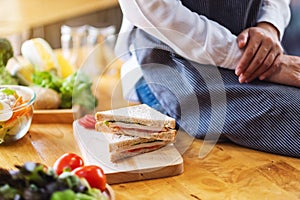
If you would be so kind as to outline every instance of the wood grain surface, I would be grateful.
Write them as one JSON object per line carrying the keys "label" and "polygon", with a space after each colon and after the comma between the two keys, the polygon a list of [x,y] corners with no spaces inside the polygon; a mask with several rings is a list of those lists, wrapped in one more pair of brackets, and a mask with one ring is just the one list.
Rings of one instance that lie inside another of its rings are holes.
{"label": "wood grain surface", "polygon": [[[140,182],[125,184],[114,186],[114,188],[118,193],[119,199],[130,199],[130,196],[138,195],[136,199],[208,199],[289,199],[300,199],[300,170],[300,160],[256,151],[243,148],[229,143],[217,144],[209,155],[203,159],[198,158],[199,149],[202,143],[200,140],[195,140],[190,149],[183,154],[185,172],[181,175],[176,177]],[[137,193],[137,187],[140,192]]]}
{"label": "wood grain surface", "polygon": [[[295,200],[300,199],[300,159],[266,153],[244,148],[228,142],[216,144],[210,153],[205,157],[200,159],[198,154],[204,141],[191,139],[188,143],[190,145],[183,145],[187,139],[181,137],[174,143],[183,156],[184,172],[178,176],[118,184],[113,184],[112,187],[115,191],[117,200],[209,200],[284,200],[282,199]],[[65,152],[71,152],[81,154],[74,138],[72,123],[56,123],[33,123],[27,135],[20,140],[10,145],[0,146],[0,167],[9,168],[14,168],[15,164],[22,164],[27,161],[40,162],[52,167],[56,159]],[[119,74],[109,75],[103,80],[97,89],[98,94],[101,94],[100,103],[97,109],[102,110],[109,109],[112,105],[112,99],[117,100],[123,97],[117,90],[113,90],[119,82]],[[126,105],[129,102],[119,102],[118,106]],[[113,91],[117,91],[115,96]]]}
{"label": "wood grain surface", "polygon": [[[127,200],[138,199],[161,200],[188,199],[192,200],[219,199],[268,199],[277,200],[286,199],[293,200],[300,199],[300,159],[293,158],[265,153],[237,146],[231,143],[218,143],[213,149],[208,156],[202,159],[198,158],[199,150],[202,144],[202,140],[194,140],[189,148],[183,153],[184,167],[184,173],[180,175],[172,177],[112,185],[116,195],[116,199]],[[73,136],[72,124],[32,124],[31,128],[27,135],[19,141],[10,145],[0,146],[0,167],[13,168],[15,164],[21,164],[27,161],[41,162],[51,166],[60,155],[66,152],[74,152],[80,154],[79,150]]]}

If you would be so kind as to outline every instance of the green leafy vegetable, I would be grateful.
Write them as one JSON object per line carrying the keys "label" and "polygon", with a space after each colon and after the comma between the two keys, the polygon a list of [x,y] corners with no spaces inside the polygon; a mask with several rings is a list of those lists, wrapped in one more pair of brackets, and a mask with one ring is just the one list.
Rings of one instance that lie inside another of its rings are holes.
{"label": "green leafy vegetable", "polygon": [[54,73],[46,71],[40,72],[38,71],[33,74],[33,82],[34,84],[45,88],[49,88],[53,89],[59,93],[61,97],[61,101],[60,108],[64,108],[66,109],[71,108],[73,104],[82,106],[85,110],[90,111],[94,109],[97,104],[97,99],[93,94],[91,90],[92,83],[89,78],[86,74],[76,72],[72,74],[65,79],[61,79]]}
{"label": "green leafy vegetable", "polygon": [[79,105],[86,109],[87,110],[93,110],[97,104],[97,100],[95,96],[93,94],[91,90],[92,83],[87,75],[82,73],[75,72],[65,79],[60,89],[60,90],[62,101],[61,107],[64,108],[68,108],[72,106],[72,104]]}
{"label": "green leafy vegetable", "polygon": [[65,172],[58,176],[52,168],[48,168],[42,164],[29,162],[21,166],[16,166],[17,170],[10,171],[4,169],[0,169],[0,200],[12,200],[16,199],[23,200],[84,200],[106,200],[107,198],[98,190],[90,187],[86,180],[78,177],[69,172]]}
{"label": "green leafy vegetable", "polygon": [[17,85],[18,83],[16,79],[12,77],[10,73],[7,71],[5,67],[0,67],[0,85]]}
{"label": "green leafy vegetable", "polygon": [[[106,200],[106,197],[101,194],[100,191],[93,188],[94,189],[89,190],[87,194],[81,193],[76,193],[73,191],[69,189],[67,190],[55,192],[51,197],[51,200],[96,200],[94,199],[101,200]],[[98,192],[95,192],[96,191]]]}
{"label": "green leafy vegetable", "polygon": [[49,88],[55,90],[55,91],[59,91],[60,86],[61,87],[63,80],[56,75],[55,74],[54,72],[44,71],[35,71],[33,74],[32,79],[33,77],[33,83],[37,85],[45,88]]}
{"label": "green leafy vegetable", "polygon": [[[112,121],[104,121],[103,123],[108,127],[109,127],[109,123]],[[113,122],[114,122],[114,121],[113,120]]]}
{"label": "green leafy vegetable", "polygon": [[68,189],[67,190],[56,192],[51,196],[51,200],[75,200],[76,194],[75,196],[75,192],[71,191],[73,190]]}
{"label": "green leafy vegetable", "polygon": [[0,91],[1,92],[7,95],[15,95],[16,93],[16,91],[8,88],[5,88]]}
{"label": "green leafy vegetable", "polygon": [[17,85],[18,83],[16,79],[12,77],[10,73],[6,70],[6,65],[8,61],[12,56],[13,58],[13,49],[10,42],[5,38],[0,38],[0,85],[8,84],[9,85]]}
{"label": "green leafy vegetable", "polygon": [[12,56],[13,58],[13,49],[11,45],[11,44],[8,39],[4,38],[0,38],[0,68],[5,67],[8,61]]}

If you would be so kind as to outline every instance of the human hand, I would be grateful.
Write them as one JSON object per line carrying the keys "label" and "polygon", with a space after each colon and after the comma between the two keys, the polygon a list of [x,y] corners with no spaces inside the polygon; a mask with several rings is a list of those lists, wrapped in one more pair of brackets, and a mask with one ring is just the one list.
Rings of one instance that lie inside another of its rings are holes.
{"label": "human hand", "polygon": [[277,29],[271,24],[262,22],[255,27],[251,27],[245,30],[239,34],[237,40],[239,48],[246,48],[236,68],[235,72],[237,76],[239,76],[239,83],[247,82],[246,83],[250,82],[256,78],[263,80],[270,76],[276,69],[276,65],[272,65],[275,60],[279,55],[283,53],[283,50],[280,44],[278,33]]}
{"label": "human hand", "polygon": [[300,57],[298,56],[294,56],[281,54],[281,55],[277,57],[273,64],[277,70],[269,77],[265,80],[267,80],[271,82],[278,83],[291,86],[300,87]]}

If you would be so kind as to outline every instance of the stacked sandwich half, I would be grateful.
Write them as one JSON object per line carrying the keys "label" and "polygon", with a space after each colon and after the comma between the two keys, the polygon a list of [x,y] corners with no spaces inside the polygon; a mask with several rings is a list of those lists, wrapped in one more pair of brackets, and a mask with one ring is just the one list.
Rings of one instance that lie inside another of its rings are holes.
{"label": "stacked sandwich half", "polygon": [[166,145],[174,142],[176,136],[175,121],[176,120],[159,112],[144,104],[132,106],[106,111],[97,112],[95,116],[97,122],[96,125],[96,130],[104,134],[109,144],[110,159],[113,163],[121,159],[156,150]]}

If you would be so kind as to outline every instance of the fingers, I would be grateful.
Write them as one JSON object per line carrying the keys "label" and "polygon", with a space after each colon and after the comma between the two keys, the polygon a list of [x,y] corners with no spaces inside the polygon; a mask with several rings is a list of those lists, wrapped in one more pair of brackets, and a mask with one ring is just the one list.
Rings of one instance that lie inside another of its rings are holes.
{"label": "fingers", "polygon": [[[238,37],[238,42],[242,44],[246,41],[247,43],[244,49],[245,49],[241,58],[236,68],[235,73],[239,78],[240,83],[246,82],[247,83],[257,78],[261,80],[265,79],[271,75],[274,69],[270,68],[277,68],[273,64],[275,60],[283,51],[281,46],[278,40],[270,36],[267,32],[260,28],[254,27],[256,28],[252,28],[246,29],[248,31],[243,31]],[[245,36],[247,38],[245,41]]]}
{"label": "fingers", "polygon": [[247,68],[242,74],[243,76],[240,77],[239,80],[241,83],[246,82],[250,82],[254,79],[258,77],[261,73],[265,72],[270,67],[273,62],[274,58],[275,58],[273,53],[270,52],[272,47],[268,44],[264,44],[262,43],[258,49],[254,57],[250,62],[250,63]]}
{"label": "fingers", "polygon": [[[269,54],[267,58],[264,63],[264,67],[266,68],[266,71],[263,72],[263,70],[261,73],[259,72],[257,75],[259,76],[259,80],[264,80],[271,76],[271,75],[279,69],[279,65],[278,61],[277,61],[280,56],[280,53],[278,53],[276,57],[276,54]],[[262,75],[258,75],[260,74],[261,74]],[[268,66],[270,67],[267,67]]]}
{"label": "fingers", "polygon": [[291,60],[291,56],[288,56],[283,54],[279,54],[274,60],[274,61],[268,71],[267,71],[260,76],[263,76],[258,78],[261,80],[270,79],[276,77],[276,73],[278,76],[278,74],[281,70],[283,66],[283,68],[288,68],[288,66],[293,66],[290,64]]}
{"label": "fingers", "polygon": [[249,37],[249,33],[248,31],[250,30],[246,29],[240,33],[237,38],[237,42],[240,49],[241,47],[241,49],[245,47],[248,41]]}
{"label": "fingers", "polygon": [[[278,56],[279,58],[280,52],[275,50],[271,49],[263,62],[259,65],[260,62],[258,60],[256,61],[258,65],[256,65],[258,66],[251,68],[256,70],[252,71],[250,71],[247,75],[247,71],[239,77],[239,81],[242,83],[244,82],[248,83],[252,81],[257,78],[259,78],[259,80],[264,80],[270,76],[277,70],[278,66],[278,65],[276,62]],[[251,64],[249,68],[252,67]]]}
{"label": "fingers", "polygon": [[273,74],[276,68],[272,66],[274,60],[275,55],[271,53],[269,53],[269,54],[265,60],[257,70],[248,78],[247,78],[245,82],[248,83],[252,81],[257,78],[259,78],[259,80],[263,80],[270,76],[271,76],[272,72]]}
{"label": "fingers", "polygon": [[235,73],[238,77],[239,76],[248,68],[251,63],[251,62],[255,56],[261,44],[261,39],[258,37],[252,37],[254,38],[250,38],[250,39],[248,42],[247,47],[244,52],[236,68]]}

